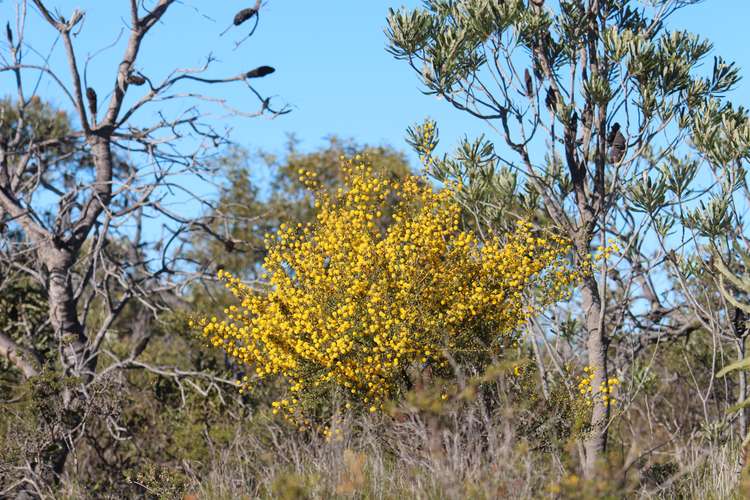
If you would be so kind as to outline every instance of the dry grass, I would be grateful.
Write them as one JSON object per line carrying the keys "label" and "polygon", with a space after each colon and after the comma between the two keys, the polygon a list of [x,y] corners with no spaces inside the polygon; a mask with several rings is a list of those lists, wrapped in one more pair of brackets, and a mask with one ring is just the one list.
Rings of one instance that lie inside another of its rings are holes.
{"label": "dry grass", "polygon": [[736,446],[731,443],[715,445],[694,441],[663,454],[658,461],[665,466],[640,471],[634,467],[625,475],[618,464],[603,465],[601,480],[585,482],[579,478],[575,442],[547,450],[531,449],[524,438],[516,434],[507,416],[489,416],[477,404],[437,417],[414,412],[394,422],[386,417],[369,417],[339,423],[336,438],[328,440],[316,435],[296,433],[269,420],[238,431],[233,446],[217,452],[205,475],[192,477],[190,488],[200,498],[215,499],[254,498],[430,498],[487,498],[666,498],[715,499],[738,498],[739,456]]}

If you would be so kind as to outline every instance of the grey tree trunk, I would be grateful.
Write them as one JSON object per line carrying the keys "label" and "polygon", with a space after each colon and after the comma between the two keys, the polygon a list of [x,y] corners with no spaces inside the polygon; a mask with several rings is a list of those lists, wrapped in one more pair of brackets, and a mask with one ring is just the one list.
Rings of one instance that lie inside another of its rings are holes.
{"label": "grey tree trunk", "polygon": [[89,352],[88,338],[78,315],[78,306],[72,281],[72,271],[83,244],[100,215],[111,201],[113,162],[109,138],[93,135],[89,140],[96,176],[93,186],[94,194],[83,208],[80,219],[72,228],[72,234],[65,240],[54,239],[45,242],[46,246],[41,252],[41,257],[48,272],[48,304],[50,321],[60,348],[60,362],[65,376],[72,377],[75,382],[65,386],[61,394],[63,407],[69,416],[65,420],[69,428],[64,429],[65,438],[58,440],[49,456],[49,464],[56,475],[62,475],[73,441],[71,437],[83,416],[86,404],[86,392],[76,387],[83,387],[93,379],[97,364],[97,356]]}
{"label": "grey tree trunk", "polygon": [[77,305],[73,292],[70,276],[70,271],[73,264],[73,257],[67,251],[52,249],[47,249],[44,260],[49,272],[48,304],[50,320],[56,336],[62,347],[62,357],[61,362],[67,375],[80,376],[84,370],[86,339],[83,328],[78,319]]}
{"label": "grey tree trunk", "polygon": [[593,399],[592,412],[589,431],[584,440],[584,446],[585,454],[583,467],[584,477],[592,480],[596,475],[597,463],[606,446],[607,432],[607,423],[609,415],[609,403],[604,401],[599,390],[603,383],[606,388],[608,377],[606,335],[601,323],[601,299],[597,286],[597,280],[593,277],[587,277],[583,284],[582,295],[582,303],[587,334],[588,365],[592,371],[593,377],[591,382]]}
{"label": "grey tree trunk", "polygon": [[[744,370],[739,370],[739,384],[737,398],[737,402],[738,404],[747,398],[747,372]],[[748,432],[747,408],[742,408],[739,413],[739,434],[743,440]],[[738,360],[743,360],[746,356],[746,339],[744,336],[738,339]]]}

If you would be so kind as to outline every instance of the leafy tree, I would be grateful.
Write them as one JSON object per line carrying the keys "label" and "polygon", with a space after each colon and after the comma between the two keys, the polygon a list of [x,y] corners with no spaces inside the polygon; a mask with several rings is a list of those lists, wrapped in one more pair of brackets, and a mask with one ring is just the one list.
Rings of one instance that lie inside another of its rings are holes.
{"label": "leafy tree", "polygon": [[[705,188],[709,195],[697,205],[693,199],[693,191],[673,188],[667,198],[668,204],[652,215],[656,220],[660,219],[689,231],[690,241],[696,252],[696,259],[686,259],[676,254],[672,255],[675,274],[688,303],[705,328],[715,332],[718,338],[735,349],[736,361],[725,366],[716,376],[723,376],[737,369],[736,403],[728,412],[737,416],[738,427],[743,440],[746,474],[750,471],[747,467],[748,425],[748,380],[744,369],[747,365],[747,347],[750,287],[747,274],[750,257],[747,250],[750,236],[746,221],[746,212],[750,202],[747,186],[747,166],[750,159],[750,116],[744,108],[711,101],[696,113],[696,125],[692,139],[696,152],[695,160],[678,164],[684,170],[692,171],[702,167],[705,177],[711,180]],[[654,183],[654,189],[658,191],[675,183],[674,176],[663,171]],[[700,282],[700,287],[685,286],[696,281]]]}
{"label": "leafy tree", "polygon": [[[594,248],[607,248],[612,237],[622,250],[618,259],[603,259],[583,282],[579,297],[587,364],[594,370],[593,387],[598,391],[614,369],[627,371],[639,346],[682,337],[702,327],[688,305],[670,292],[670,280],[654,280],[669,273],[666,252],[672,247],[685,250],[679,235],[667,241],[667,248],[652,244],[656,235],[669,231],[664,219],[652,216],[669,203],[665,196],[670,191],[700,196],[702,191],[691,162],[678,159],[687,149],[687,139],[702,137],[707,120],[719,134],[722,117],[729,117],[724,94],[739,81],[737,68],[716,56],[708,73],[701,67],[712,49],[711,43],[687,32],[669,29],[666,22],[675,11],[698,2],[690,0],[658,0],[645,5],[629,0],[563,0],[558,3],[539,0],[427,0],[421,8],[390,11],[387,30],[390,52],[415,70],[427,93],[438,95],[456,108],[485,122],[497,134],[497,140],[466,141],[454,157],[436,158],[437,137],[434,128],[422,126],[412,130],[412,141],[425,156],[435,178],[462,180],[466,208],[491,228],[508,199],[521,199],[523,209],[544,213],[557,228],[571,236],[579,262],[585,262]],[[592,478],[606,443],[613,407],[602,398],[595,398],[582,458],[586,477]],[[506,167],[519,182],[497,182],[508,177]],[[713,231],[723,232],[726,225],[717,225]]]}
{"label": "leafy tree", "polygon": [[[391,148],[365,145],[331,136],[321,148],[308,152],[301,152],[298,139],[291,136],[281,157],[262,151],[254,155],[244,149],[236,147],[216,161],[215,167],[227,179],[220,188],[218,205],[207,215],[209,228],[219,237],[214,239],[194,238],[189,255],[194,262],[213,273],[221,268],[248,279],[256,279],[265,254],[263,240],[267,233],[278,228],[281,223],[292,220],[304,223],[314,219],[315,210],[312,192],[300,179],[299,170],[314,173],[320,188],[332,194],[342,185],[341,158],[363,155],[394,178],[404,178],[411,170],[404,155]],[[260,185],[268,183],[262,190]]]}

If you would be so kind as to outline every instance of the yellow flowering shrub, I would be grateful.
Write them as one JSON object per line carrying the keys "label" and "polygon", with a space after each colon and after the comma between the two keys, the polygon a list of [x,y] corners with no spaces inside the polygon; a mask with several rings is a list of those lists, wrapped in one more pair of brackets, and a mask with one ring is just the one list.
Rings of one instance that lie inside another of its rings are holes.
{"label": "yellow flowering shrub", "polygon": [[601,382],[597,391],[592,385],[594,380],[594,370],[588,366],[583,367],[584,374],[580,378],[578,385],[579,391],[586,404],[591,405],[595,397],[600,397],[604,403],[608,403],[612,406],[616,405],[617,401],[613,394],[620,383],[619,377],[612,377]]}
{"label": "yellow flowering shrub", "polygon": [[[460,209],[449,187],[437,192],[420,176],[398,181],[379,174],[359,159],[343,163],[345,184],[334,194],[317,193],[317,219],[309,224],[281,225],[275,234],[266,236],[267,256],[264,265],[267,288],[258,292],[225,271],[218,274],[239,301],[225,310],[223,316],[200,319],[199,326],[211,343],[239,362],[253,368],[256,376],[242,378],[243,391],[260,378],[279,375],[288,385],[288,397],[273,403],[274,411],[301,423],[300,403],[308,393],[334,389],[351,405],[375,412],[402,390],[409,367],[447,369],[448,356],[454,360],[469,352],[495,353],[538,308],[567,295],[578,274],[568,263],[569,243],[561,237],[536,235],[529,224],[521,222],[512,234],[480,243],[473,234],[460,229]],[[300,172],[313,185],[312,173]]]}

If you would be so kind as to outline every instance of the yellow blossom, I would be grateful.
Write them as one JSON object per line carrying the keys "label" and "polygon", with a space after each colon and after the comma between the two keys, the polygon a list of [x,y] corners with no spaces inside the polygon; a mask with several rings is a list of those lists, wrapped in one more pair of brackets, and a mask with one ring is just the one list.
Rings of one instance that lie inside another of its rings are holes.
{"label": "yellow blossom", "polygon": [[[374,412],[397,394],[407,368],[415,363],[447,367],[445,354],[490,348],[520,329],[538,309],[569,294],[571,286],[581,275],[569,265],[570,243],[559,236],[537,234],[528,223],[520,222],[513,233],[483,241],[460,227],[461,210],[449,188],[436,192],[422,176],[397,181],[379,174],[363,160],[344,162],[344,185],[333,196],[318,192],[316,221],[303,225],[285,223],[264,239],[268,252],[263,265],[267,288],[259,293],[225,270],[218,273],[238,302],[225,310],[222,318],[205,318],[197,323],[212,344],[240,363],[251,366],[257,378],[281,377],[296,397],[275,402],[272,409],[289,419],[299,408],[299,402],[309,390],[322,386],[339,389],[349,401]],[[243,388],[255,382],[243,378]]]}

